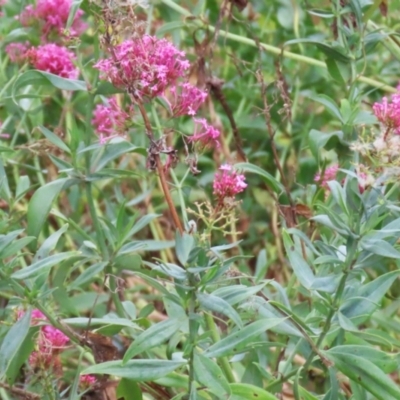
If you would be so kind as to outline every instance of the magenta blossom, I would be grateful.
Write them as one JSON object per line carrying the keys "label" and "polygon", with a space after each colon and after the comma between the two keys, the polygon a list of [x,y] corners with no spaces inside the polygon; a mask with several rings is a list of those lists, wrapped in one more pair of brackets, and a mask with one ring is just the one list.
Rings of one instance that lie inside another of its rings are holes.
{"label": "magenta blossom", "polygon": [[27,53],[29,59],[34,68],[57,75],[64,78],[77,79],[79,75],[79,71],[72,62],[75,60],[75,55],[66,48],[55,44],[48,44],[35,48],[31,48]]}
{"label": "magenta blossom", "polygon": [[220,145],[219,140],[220,135],[220,131],[212,126],[208,124],[208,122],[203,118],[194,118],[195,126],[195,130],[193,135],[188,138],[189,142],[200,143],[204,147],[211,147],[215,146],[217,149]]}
{"label": "magenta blossom", "polygon": [[80,378],[79,382],[84,388],[88,388],[92,386],[96,383],[97,380],[95,376],[86,374],[87,375],[81,375]]}
{"label": "magenta blossom", "polygon": [[[71,9],[73,0],[38,0],[36,7],[29,5],[25,8],[20,17],[21,25],[28,26],[39,23],[43,35],[42,39],[47,39],[53,32],[56,37],[63,33],[66,26]],[[75,15],[73,22],[69,30],[69,36],[79,36],[85,30],[87,26],[81,19],[83,12],[82,10],[78,10]]]}
{"label": "magenta blossom", "polygon": [[199,108],[205,101],[208,95],[206,91],[203,91],[187,82],[184,82],[170,88],[170,92],[173,97],[171,101],[171,111],[174,117],[186,115],[194,116]]}
{"label": "magenta blossom", "polygon": [[[29,357],[29,364],[33,367],[42,367],[59,366],[58,353],[65,348],[66,344],[69,342],[69,338],[64,333],[50,325],[45,325],[40,328],[36,344],[37,351],[36,349]],[[31,325],[34,326],[38,324],[38,322],[43,321],[47,322],[47,319],[43,313],[39,310],[36,309],[32,311],[31,318]],[[24,311],[18,310],[17,317],[19,320],[25,313]]]}
{"label": "magenta blossom", "polygon": [[322,176],[321,176],[320,172],[316,174],[314,180],[315,182],[319,182],[321,186],[325,189],[329,189],[328,182],[334,180],[336,180],[337,173],[339,168],[338,164],[335,164],[330,167],[326,168]]}
{"label": "magenta blossom", "polygon": [[378,120],[385,126],[388,132],[393,129],[396,134],[400,134],[400,87],[397,87],[398,92],[392,95],[390,100],[385,96],[380,103],[378,102],[374,103],[373,107],[373,111]]}
{"label": "magenta blossom", "polygon": [[124,134],[126,130],[127,123],[130,117],[128,113],[121,109],[117,102],[115,98],[111,98],[107,105],[101,104],[97,105],[95,109],[94,108],[92,123],[94,127],[96,132],[99,136],[100,142],[102,144],[106,143],[110,139]]}
{"label": "magenta blossom", "polygon": [[94,66],[102,72],[101,78],[108,80],[118,87],[125,87],[133,95],[138,98],[146,97],[150,99],[163,94],[166,88],[171,85],[174,85],[177,79],[184,76],[186,70],[190,67],[190,63],[185,57],[185,53],[179,50],[170,42],[165,39],[159,39],[153,36],[145,35],[143,37],[125,41],[114,48],[114,54],[111,58],[99,60]]}
{"label": "magenta blossom", "polygon": [[235,170],[233,166],[228,164],[224,164],[219,168],[220,172],[215,175],[213,186],[213,192],[217,197],[219,201],[223,201],[226,198],[230,198],[235,197],[236,194],[243,192],[247,185],[245,181],[245,176],[239,173]]}
{"label": "magenta blossom", "polygon": [[26,54],[30,46],[28,42],[23,43],[15,42],[16,43],[11,43],[6,46],[5,50],[11,61],[15,63],[19,63],[23,62],[26,58]]}

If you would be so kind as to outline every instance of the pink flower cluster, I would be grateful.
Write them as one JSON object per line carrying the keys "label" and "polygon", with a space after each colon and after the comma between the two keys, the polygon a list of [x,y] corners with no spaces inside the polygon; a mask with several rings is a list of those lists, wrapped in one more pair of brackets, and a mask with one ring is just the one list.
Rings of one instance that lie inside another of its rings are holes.
{"label": "pink flower cluster", "polygon": [[386,127],[387,133],[392,129],[396,134],[400,134],[400,87],[399,85],[397,93],[392,95],[390,100],[385,96],[380,103],[378,102],[374,103],[373,107],[373,111],[378,120]]}
{"label": "pink flower cluster", "polygon": [[213,186],[213,192],[221,203],[225,198],[230,198],[235,197],[235,195],[242,192],[247,186],[244,175],[239,173],[235,170],[233,166],[228,164],[224,164],[219,168],[220,172],[215,175]]}
{"label": "pink flower cluster", "polygon": [[339,168],[338,164],[335,164],[331,166],[327,168],[326,168],[322,176],[321,176],[320,172],[316,174],[314,180],[315,182],[319,182],[321,186],[325,189],[329,189],[328,182],[334,180],[336,180],[336,178]]}
{"label": "pink flower cluster", "polygon": [[110,98],[107,105],[101,104],[97,105],[93,113],[92,123],[94,127],[96,132],[99,136],[101,145],[105,143],[112,138],[124,134],[126,127],[128,121],[130,116],[128,113],[121,109],[116,100],[116,98]]}
{"label": "pink flower cluster", "polygon": [[[67,336],[59,330],[50,325],[41,326],[39,333],[36,346],[38,349],[31,353],[29,360],[29,364],[34,368],[38,367],[45,368],[57,366],[59,364],[58,353],[64,349],[69,340]],[[36,309],[32,311],[31,320],[31,325],[36,325],[41,321],[47,321],[45,315],[39,310]],[[23,311],[18,311],[18,318],[22,317],[24,313]]]}
{"label": "pink flower cluster", "polygon": [[73,79],[77,79],[79,75],[79,71],[75,66],[73,62],[75,59],[75,55],[66,48],[55,44],[46,44],[36,48],[32,48],[26,53],[27,57],[34,68],[57,75],[64,78]]}
{"label": "pink flower cluster", "polygon": [[84,388],[88,388],[92,386],[96,383],[97,380],[95,376],[91,375],[81,375],[80,378],[79,382]]}
{"label": "pink flower cluster", "polygon": [[10,59],[10,61],[15,63],[19,63],[23,62],[26,58],[26,54],[30,46],[28,42],[23,43],[15,42],[16,43],[11,43],[6,46],[5,50]]}
{"label": "pink flower cluster", "polygon": [[112,58],[100,60],[93,66],[102,72],[101,78],[108,80],[118,87],[125,87],[131,95],[139,99],[148,98],[152,99],[157,96],[162,95],[167,87],[174,84],[178,78],[183,77],[186,71],[190,66],[189,62],[185,57],[185,53],[179,50],[170,42],[165,39],[159,39],[153,36],[145,35],[143,37],[125,41],[114,48],[114,53]]}
{"label": "pink flower cluster", "polygon": [[[72,0],[38,0],[36,6],[28,5],[24,10],[20,16],[20,21],[23,26],[30,26],[38,22],[40,24],[42,35],[42,40],[47,40],[52,33],[56,37],[63,33],[66,26],[71,9],[72,4]],[[86,28],[86,24],[81,19],[83,12],[82,10],[78,10],[69,31],[69,36],[79,36]]]}
{"label": "pink flower cluster", "polygon": [[194,116],[199,108],[205,101],[208,95],[207,92],[203,91],[187,82],[186,82],[170,87],[170,92],[173,97],[171,104],[171,110],[174,117],[185,115]]}
{"label": "pink flower cluster", "polygon": [[204,147],[211,147],[215,146],[217,149],[220,145],[219,140],[220,134],[219,130],[208,124],[208,122],[203,118],[194,118],[195,126],[195,130],[193,135],[189,139],[190,142],[195,142],[199,143]]}

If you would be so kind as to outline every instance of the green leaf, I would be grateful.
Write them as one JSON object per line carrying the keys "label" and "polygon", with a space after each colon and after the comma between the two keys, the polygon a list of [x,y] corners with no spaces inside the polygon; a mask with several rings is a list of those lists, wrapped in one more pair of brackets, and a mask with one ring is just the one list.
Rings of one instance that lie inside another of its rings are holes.
{"label": "green leaf", "polygon": [[12,96],[15,102],[15,97],[20,89],[26,86],[30,85],[38,87],[43,86],[52,86],[59,89],[63,90],[72,91],[87,91],[87,86],[84,81],[74,80],[61,77],[47,72],[35,70],[30,70],[25,72],[18,77],[14,83],[12,90]]}
{"label": "green leaf", "polygon": [[66,29],[70,29],[75,19],[77,13],[83,0],[73,0],[71,5],[70,9],[66,26]]}
{"label": "green leaf", "polygon": [[376,348],[371,346],[355,345],[341,345],[332,348],[326,352],[326,353],[334,356],[338,354],[348,354],[364,358],[370,361],[384,372],[388,374],[394,372],[398,367],[398,354],[389,354]]}
{"label": "green leaf", "polygon": [[79,254],[78,252],[74,251],[65,252],[49,256],[49,257],[40,260],[32,264],[28,267],[19,270],[10,276],[15,279],[23,279],[30,278],[36,276],[44,271],[44,270],[49,269],[55,265],[67,259],[75,256]]}
{"label": "green leaf", "polygon": [[320,49],[324,54],[333,59],[345,63],[350,63],[350,57],[343,53],[343,50],[329,45],[318,41],[304,38],[300,39],[296,39],[285,42],[284,46],[301,43],[310,44],[314,45]]}
{"label": "green leaf", "polygon": [[155,219],[161,216],[161,214],[147,214],[136,221],[132,228],[127,236],[130,237],[132,236],[143,229],[143,228],[149,224]]}
{"label": "green leaf", "polygon": [[318,95],[313,95],[309,96],[310,99],[314,101],[324,105],[329,112],[340,121],[343,123],[344,122],[341,114],[340,110],[335,101],[328,96],[326,95],[320,94]]}
{"label": "green leaf", "polygon": [[195,243],[194,238],[194,237],[186,232],[185,232],[181,235],[179,231],[176,231],[175,238],[175,248],[177,257],[180,262],[182,266],[185,266],[189,257],[189,255]]}
{"label": "green leaf", "polygon": [[79,317],[74,318],[70,318],[64,319],[61,321],[66,324],[75,328],[86,328],[89,326],[92,328],[107,326],[112,326],[110,325],[138,329],[138,325],[137,325],[128,319],[122,318],[95,318]]}
{"label": "green leaf", "polygon": [[125,378],[123,378],[119,383],[117,389],[117,396],[118,400],[132,400],[130,399],[139,400],[143,400],[143,397],[142,392],[139,385],[138,385],[136,381]]}
{"label": "green leaf", "polygon": [[299,281],[305,288],[310,289],[314,281],[314,275],[309,265],[303,258],[300,253],[296,250],[293,242],[290,237],[288,233],[284,230],[282,233],[283,240],[286,251],[290,261],[290,264],[296,276]]}
{"label": "green leaf", "polygon": [[222,399],[231,394],[231,390],[228,382],[225,376],[219,366],[214,362],[208,358],[200,354],[195,353],[194,358],[194,368],[196,380],[202,385],[210,389],[217,397]]}
{"label": "green leaf", "polygon": [[379,368],[366,358],[345,353],[335,353],[331,351],[322,353],[329,359],[333,361],[336,368],[356,383],[362,386],[379,400],[396,400],[400,399],[400,388]]}
{"label": "green leaf", "polygon": [[223,314],[230,318],[240,329],[243,325],[242,321],[239,315],[233,307],[227,302],[221,298],[217,296],[204,293],[198,293],[196,296],[202,308],[206,310],[215,312]]}
{"label": "green leaf", "polygon": [[209,347],[204,353],[205,356],[210,357],[222,357],[234,353],[238,353],[242,349],[249,346],[261,334],[281,323],[286,319],[284,318],[268,318],[256,321],[237,331],[230,334],[218,342]]}
{"label": "green leaf", "polygon": [[229,400],[279,400],[275,396],[268,392],[260,388],[253,385],[242,383],[230,383],[230,387],[232,394]]}
{"label": "green leaf", "polygon": [[98,262],[85,269],[84,272],[77,276],[71,283],[69,289],[77,288],[82,285],[90,281],[95,277],[99,279],[103,279],[100,274],[109,263],[107,262]]}
{"label": "green leaf", "polygon": [[248,298],[256,294],[264,288],[268,281],[264,282],[264,283],[254,286],[237,285],[229,286],[222,287],[217,289],[211,293],[213,296],[217,296],[221,298],[231,305],[234,305],[242,302]]}
{"label": "green leaf", "polygon": [[35,237],[29,236],[13,241],[13,243],[8,246],[3,250],[1,252],[0,257],[3,259],[7,258],[14,255],[23,248],[36,239]]}
{"label": "green leaf", "polygon": [[69,148],[62,139],[44,126],[40,125],[38,128],[49,141],[62,150],[67,153],[70,154],[70,150]]}
{"label": "green leaf", "polygon": [[64,224],[60,229],[49,236],[43,243],[37,252],[34,258],[33,257],[33,262],[39,261],[39,260],[43,259],[49,255],[51,251],[55,248],[59,240],[63,234],[67,231],[69,226],[68,224]]}
{"label": "green leaf", "polygon": [[145,148],[136,146],[124,140],[120,139],[114,139],[107,144],[102,146],[103,153],[100,158],[96,163],[96,164],[92,166],[94,172],[98,172],[108,164],[108,163],[122,155],[127,154],[132,152],[141,154],[146,156],[147,152]]}
{"label": "green leaf", "polygon": [[351,318],[370,314],[377,308],[379,303],[394,282],[400,274],[399,269],[380,276],[371,282],[363,286],[358,290],[353,293],[354,298],[347,299],[340,307],[340,312],[349,318]]}
{"label": "green leaf", "polygon": [[309,134],[309,146],[312,153],[315,159],[319,162],[320,157],[321,153],[321,149],[325,148],[329,150],[330,149],[335,147],[337,143],[343,143],[343,135],[344,135],[342,131],[337,131],[329,133],[322,132],[314,129],[312,129]]}
{"label": "green leaf", "polygon": [[342,84],[346,84],[351,77],[351,70],[349,64],[344,63],[340,61],[330,57],[328,57],[325,62],[329,73],[333,79]]}
{"label": "green leaf", "polygon": [[169,22],[164,24],[156,31],[156,35],[159,37],[164,37],[166,33],[172,32],[172,31],[176,30],[181,29],[187,26],[186,20],[185,22],[179,21],[172,21],[174,22]]}
{"label": "green leaf", "polygon": [[123,359],[123,363],[125,363],[129,360],[135,356],[163,343],[176,333],[180,328],[184,322],[180,319],[176,318],[171,318],[151,326],[150,328],[146,330],[137,337],[131,344],[127,350],[125,354]]}
{"label": "green leaf", "polygon": [[377,240],[361,240],[360,245],[363,249],[372,253],[378,255],[385,257],[396,259],[400,259],[400,252],[394,248],[391,244],[385,241],[381,240]]}
{"label": "green leaf", "polygon": [[63,178],[51,182],[39,188],[34,194],[30,200],[28,207],[27,220],[28,225],[27,230],[27,235],[38,237],[43,226],[51,209],[53,202],[57,197],[63,188],[67,187],[76,182],[75,180],[68,178]]}
{"label": "green leaf", "polygon": [[106,374],[129,379],[140,382],[145,381],[153,381],[164,376],[178,368],[186,364],[186,362],[154,359],[152,360],[129,360],[126,364],[123,364],[121,360],[104,362],[87,368],[81,374]]}
{"label": "green leaf", "polygon": [[236,165],[235,163],[235,168],[241,171],[249,173],[253,173],[258,175],[262,177],[273,190],[277,193],[283,192],[284,188],[281,183],[276,180],[272,175],[265,171],[261,168],[253,164],[249,163],[237,163]]}
{"label": "green leaf", "polygon": [[12,361],[17,354],[27,335],[29,330],[31,318],[31,311],[29,310],[9,329],[4,338],[1,345],[0,350],[0,379],[2,379],[6,373],[9,366]]}

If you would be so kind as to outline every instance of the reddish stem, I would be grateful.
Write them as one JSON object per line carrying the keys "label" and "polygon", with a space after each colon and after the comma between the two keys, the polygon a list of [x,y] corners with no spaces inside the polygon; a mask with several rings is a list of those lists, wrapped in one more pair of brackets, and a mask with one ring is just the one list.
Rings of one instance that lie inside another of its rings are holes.
{"label": "reddish stem", "polygon": [[[175,225],[176,229],[178,229],[181,235],[183,235],[184,230],[173,202],[168,186],[163,166],[159,154],[155,154],[154,157],[156,162],[156,166],[161,184],[163,191]],[[146,130],[146,134],[152,142],[154,141],[154,137],[151,125],[146,112],[145,108],[141,102],[136,101],[144,122]]]}

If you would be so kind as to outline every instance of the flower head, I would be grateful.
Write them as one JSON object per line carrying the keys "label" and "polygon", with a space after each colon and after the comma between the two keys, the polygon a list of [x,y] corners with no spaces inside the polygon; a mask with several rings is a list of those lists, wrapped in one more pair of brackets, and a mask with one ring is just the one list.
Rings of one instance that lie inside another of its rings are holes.
{"label": "flower head", "polygon": [[6,46],[5,50],[11,61],[15,63],[19,63],[24,61],[26,57],[26,54],[29,48],[29,43],[27,42],[23,43],[15,42],[16,43],[11,43]]}
{"label": "flower head", "polygon": [[[20,17],[21,25],[28,26],[38,22],[41,28],[43,38],[46,39],[53,33],[58,36],[61,34],[66,26],[71,9],[72,4],[72,0],[38,0],[36,7],[29,5],[25,8]],[[79,36],[86,28],[86,24],[81,19],[83,11],[79,9],[76,13],[69,31],[69,36]]]}
{"label": "flower head", "polygon": [[244,175],[239,173],[235,170],[233,166],[228,164],[224,164],[219,168],[220,172],[215,175],[213,186],[213,192],[217,197],[219,201],[229,198],[235,197],[235,195],[242,192],[247,186]]}
{"label": "flower head", "polygon": [[101,104],[97,105],[93,113],[94,115],[92,121],[96,132],[99,136],[100,140],[100,143],[104,144],[104,143],[112,138],[123,134],[126,130],[127,121],[129,120],[129,114],[120,108],[115,98],[111,98],[107,105]]}
{"label": "flower head", "polygon": [[[60,350],[64,349],[69,340],[69,338],[62,332],[58,329],[50,325],[45,325],[40,328],[36,343],[36,350],[32,352],[29,358],[29,364],[33,367],[39,367],[43,368],[54,367],[58,367],[60,363],[58,356]],[[47,321],[46,317],[40,310],[34,309],[31,315],[31,325],[36,325],[40,320]],[[22,310],[17,310],[17,318],[20,319],[26,312]]]}
{"label": "flower head", "polygon": [[385,126],[388,131],[393,129],[396,134],[400,134],[400,89],[398,86],[398,92],[392,95],[390,100],[386,97],[383,98],[381,102],[374,103],[373,107],[373,111],[378,120]]}
{"label": "flower head", "polygon": [[167,87],[174,84],[178,78],[182,77],[190,65],[189,61],[185,58],[185,53],[177,49],[172,43],[165,39],[159,39],[153,36],[145,35],[143,37],[125,41],[114,48],[114,58],[103,59],[97,62],[94,67],[102,71],[101,78],[108,80],[118,87],[125,87],[133,95],[138,98],[153,98],[156,96],[162,95]]}
{"label": "flower head", "polygon": [[27,53],[28,58],[33,67],[39,70],[47,72],[66,78],[73,79],[77,79],[79,75],[79,71],[72,62],[76,59],[73,53],[66,48],[55,44],[48,44],[35,48],[31,48]]}
{"label": "flower head", "polygon": [[80,378],[79,382],[84,388],[88,388],[92,386],[96,383],[97,380],[95,376],[87,374],[85,375],[81,375]]}
{"label": "flower head", "polygon": [[203,91],[187,82],[186,82],[173,86],[170,89],[171,95],[173,96],[173,100],[171,102],[171,111],[174,117],[186,115],[194,116],[199,108],[205,101],[208,95],[207,92]]}
{"label": "flower head", "polygon": [[321,176],[320,172],[316,174],[314,180],[316,182],[320,182],[321,186],[325,189],[329,189],[328,182],[336,179],[337,173],[339,168],[338,164],[335,164],[330,167],[326,168],[322,176]]}
{"label": "flower head", "polygon": [[195,130],[193,135],[188,138],[190,142],[196,142],[200,143],[204,147],[212,147],[214,146],[218,148],[220,146],[219,139],[220,135],[220,131],[212,126],[208,124],[208,122],[203,118],[194,118],[195,126]]}

